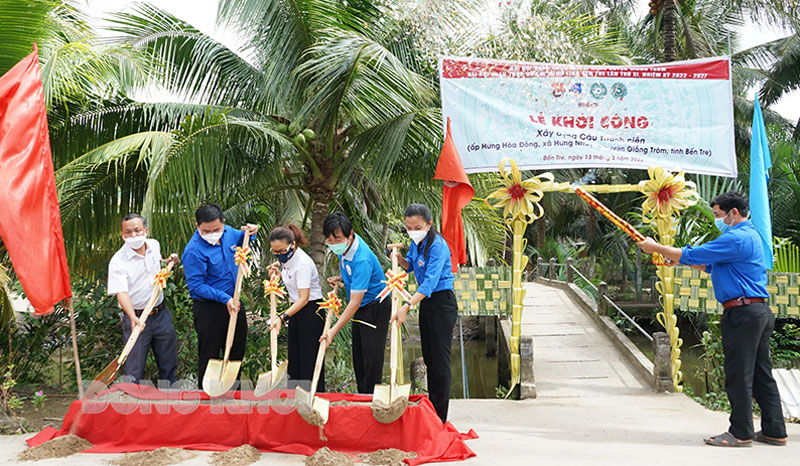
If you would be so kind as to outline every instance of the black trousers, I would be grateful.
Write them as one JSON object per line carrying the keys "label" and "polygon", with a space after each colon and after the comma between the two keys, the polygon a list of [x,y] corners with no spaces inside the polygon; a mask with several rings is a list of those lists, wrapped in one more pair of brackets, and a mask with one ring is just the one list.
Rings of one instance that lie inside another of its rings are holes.
{"label": "black trousers", "polygon": [[[135,383],[140,383],[144,376],[144,371],[148,353],[151,348],[158,368],[159,381],[165,380],[174,385],[177,379],[177,338],[170,311],[165,308],[156,313],[148,316],[145,327],[140,334],[125,362],[125,374]],[[127,343],[132,331],[130,318],[123,312],[122,322],[124,342]],[[142,313],[137,312],[137,317]]]}
{"label": "black trousers", "polygon": [[774,316],[766,303],[753,303],[727,309],[722,316],[721,323],[722,342],[725,359],[724,367],[726,376],[725,387],[731,406],[730,426],[729,431],[735,437],[742,440],[752,439],[754,434],[752,411],[752,401],[754,397],[762,411],[761,426],[764,436],[776,438],[786,437],[786,432],[778,389],[771,372],[770,339],[774,329]]}
{"label": "black trousers", "polygon": [[[193,300],[193,312],[195,329],[197,333],[198,343],[198,388],[202,390],[202,381],[209,359],[223,359],[224,351],[230,317],[225,304],[213,301],[201,300]],[[233,343],[230,352],[230,360],[241,361],[244,356],[246,347],[247,327],[246,315],[244,306],[240,304],[236,325]]]}
{"label": "black trousers", "polygon": [[383,303],[374,301],[361,307],[355,314],[353,319],[369,323],[376,326],[375,329],[351,320],[354,371],[356,376],[358,393],[373,394],[375,384],[381,384],[389,320],[391,316],[391,300],[387,298]]}
{"label": "black trousers", "polygon": [[427,370],[427,375],[429,398],[443,423],[447,421],[452,374],[450,366],[453,329],[458,315],[458,307],[455,295],[452,290],[445,290],[434,293],[420,302],[419,325],[423,357]]}
{"label": "black trousers", "polygon": [[[321,316],[317,314],[319,301],[310,301],[288,320],[288,366],[289,388],[297,386],[299,382],[304,381],[310,387],[319,347],[319,339],[322,334],[324,326],[324,311]],[[325,392],[325,374],[323,365],[317,387],[317,392]]]}

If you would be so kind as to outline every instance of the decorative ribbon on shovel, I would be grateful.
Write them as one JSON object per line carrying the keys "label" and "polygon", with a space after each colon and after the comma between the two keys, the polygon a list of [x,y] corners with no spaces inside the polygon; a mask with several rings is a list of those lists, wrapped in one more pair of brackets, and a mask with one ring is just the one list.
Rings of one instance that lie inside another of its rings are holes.
{"label": "decorative ribbon on shovel", "polygon": [[283,299],[286,293],[279,283],[280,279],[280,275],[276,275],[276,276],[269,280],[263,280],[264,288],[264,293],[265,297],[270,297],[268,296],[274,295],[278,298]]}
{"label": "decorative ribbon on shovel", "polygon": [[339,317],[341,313],[341,310],[343,303],[336,294],[334,289],[328,293],[328,298],[319,305],[319,309],[329,309],[333,312],[335,316]]}
{"label": "decorative ribbon on shovel", "polygon": [[154,286],[158,287],[162,289],[166,288],[167,279],[172,275],[172,271],[166,268],[159,270],[154,279]]}
{"label": "decorative ribbon on shovel", "polygon": [[250,268],[248,262],[251,257],[251,249],[248,247],[237,247],[234,255],[235,265],[239,266],[243,264],[244,272],[245,277],[250,275]]}
{"label": "decorative ribbon on shovel", "polygon": [[387,270],[385,275],[388,279],[382,282],[386,284],[386,286],[377,296],[380,300],[380,302],[383,302],[385,298],[391,294],[392,290],[397,290],[400,295],[408,302],[411,300],[411,296],[405,288],[406,282],[408,279],[408,273],[404,271],[396,274],[391,270]]}

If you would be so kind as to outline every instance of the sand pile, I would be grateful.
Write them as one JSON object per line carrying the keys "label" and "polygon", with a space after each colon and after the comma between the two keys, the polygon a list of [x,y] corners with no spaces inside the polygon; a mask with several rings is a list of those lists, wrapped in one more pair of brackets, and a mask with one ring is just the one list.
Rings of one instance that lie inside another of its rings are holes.
{"label": "sand pile", "polygon": [[326,447],[323,448],[314,453],[314,455],[307,457],[304,461],[304,466],[350,466],[355,464],[353,458],[346,454],[339,452],[333,451]]}
{"label": "sand pile", "polygon": [[212,466],[246,466],[259,460],[261,456],[261,452],[256,448],[250,445],[243,445],[224,452],[217,452],[212,455],[211,462]]}
{"label": "sand pile", "polygon": [[359,455],[359,456],[364,463],[372,465],[391,466],[405,466],[404,459],[415,459],[418,455],[414,452],[408,452],[396,449],[387,449]]}
{"label": "sand pile", "polygon": [[91,443],[84,439],[73,435],[68,435],[55,438],[35,447],[25,450],[19,454],[17,459],[20,461],[36,461],[51,458],[63,458],[85,450],[93,446]]}
{"label": "sand pile", "polygon": [[155,450],[126,454],[119,458],[109,461],[108,464],[119,466],[166,466],[179,463],[195,457],[196,453],[177,448],[160,448]]}

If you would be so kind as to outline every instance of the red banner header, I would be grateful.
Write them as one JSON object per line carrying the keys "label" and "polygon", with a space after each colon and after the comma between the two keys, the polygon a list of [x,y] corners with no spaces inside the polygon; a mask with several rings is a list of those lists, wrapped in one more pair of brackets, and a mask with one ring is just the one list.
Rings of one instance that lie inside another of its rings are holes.
{"label": "red banner header", "polygon": [[442,78],[448,79],[461,78],[605,78],[652,79],[711,80],[730,80],[729,59],[714,59],[668,64],[617,66],[566,65],[455,58],[442,58]]}

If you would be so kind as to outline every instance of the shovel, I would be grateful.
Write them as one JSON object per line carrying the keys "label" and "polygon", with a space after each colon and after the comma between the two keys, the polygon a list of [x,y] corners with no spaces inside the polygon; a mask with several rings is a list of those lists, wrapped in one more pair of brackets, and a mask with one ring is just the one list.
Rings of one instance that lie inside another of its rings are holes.
{"label": "shovel", "polygon": [[[254,393],[254,396],[260,397],[272,390],[280,383],[287,371],[288,367],[288,361],[284,361],[278,366],[277,362],[278,329],[270,329],[271,371],[259,375]],[[270,326],[277,318],[277,296],[273,291],[270,295]],[[278,265],[277,261],[273,266]]]}
{"label": "shovel", "polygon": [[[325,355],[328,346],[327,341],[320,342],[310,390],[310,392],[298,386],[295,394],[297,410],[301,417],[309,424],[318,426],[322,426],[327,423],[329,415],[329,408],[330,402],[326,399],[315,396],[321,370],[324,363]],[[334,311],[330,306],[327,310],[326,318],[324,325],[323,334],[329,331]],[[334,287],[333,291],[329,293],[329,299],[335,296],[339,286],[338,282]]]}
{"label": "shovel", "polygon": [[[223,360],[215,359],[209,359],[203,378],[203,391],[212,397],[217,397],[222,395],[228,391],[235,383],[241,366],[241,361],[230,361],[229,357],[234,338],[236,324],[239,310],[240,298],[242,283],[247,267],[246,260],[239,264],[233,299],[237,311],[230,314]],[[249,234],[245,231],[242,248],[243,250],[247,248],[249,243]]]}
{"label": "shovel", "polygon": [[[410,384],[397,385],[398,369],[399,327],[395,320],[390,327],[390,385],[377,384],[374,388],[371,410],[375,419],[385,425],[395,421],[401,417],[408,405],[408,400],[410,393]],[[392,274],[399,274],[398,262],[395,252],[403,244],[392,244],[388,246],[392,251]],[[394,288],[392,294],[392,316],[395,316],[400,306],[400,293]]]}
{"label": "shovel", "polygon": [[[159,284],[154,285],[152,294],[139,318],[140,324],[134,327],[120,355],[104,368],[98,376],[92,381],[87,389],[86,398],[91,398],[109,387],[117,375],[119,370],[124,364],[130,352],[133,348],[139,336],[143,329],[147,319],[153,308],[163,288]],[[170,261],[166,266],[167,274],[169,274],[174,266],[174,262]]]}

